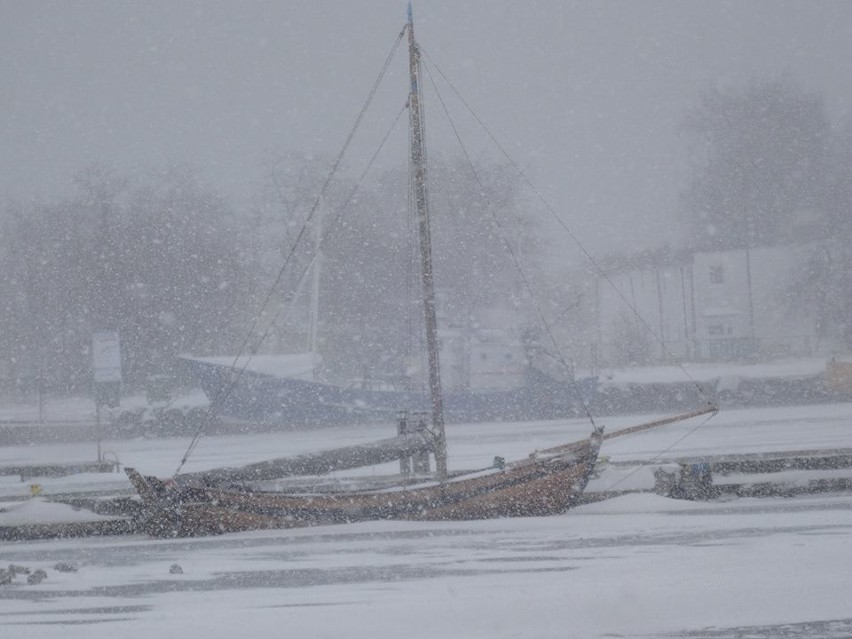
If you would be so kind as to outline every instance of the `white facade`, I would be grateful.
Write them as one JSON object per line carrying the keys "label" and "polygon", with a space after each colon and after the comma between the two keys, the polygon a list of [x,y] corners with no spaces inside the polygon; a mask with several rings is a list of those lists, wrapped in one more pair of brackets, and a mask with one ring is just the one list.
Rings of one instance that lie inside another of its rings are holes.
{"label": "white facade", "polygon": [[[619,361],[627,363],[645,363],[637,360],[664,361],[671,357],[684,358],[690,354],[689,338],[693,333],[694,322],[691,315],[691,265],[682,266],[676,265],[650,269],[638,269],[609,276],[608,280],[599,278],[597,288],[599,339],[598,349],[604,364]],[[631,345],[634,350],[634,357],[630,357]],[[639,340],[643,341],[642,347],[636,344]]]}
{"label": "white facade", "polygon": [[[796,308],[790,294],[791,286],[801,278],[818,246],[811,244],[710,252],[696,252],[679,264],[624,271],[598,281],[599,347],[603,364],[627,364],[625,345],[640,339],[647,340],[647,361],[664,361],[673,357],[680,359],[734,359],[748,357],[774,357],[812,354],[817,345],[814,309]],[[625,300],[633,306],[645,322],[637,319]],[[641,349],[634,347],[633,353],[642,353]],[[649,335],[649,327],[657,337]]]}
{"label": "white facade", "polygon": [[810,355],[816,346],[816,330],[814,309],[796,308],[790,294],[790,289],[801,277],[817,247],[813,244],[757,248],[745,250],[699,253],[694,256],[694,273],[696,308],[696,338],[705,351],[700,356],[725,357],[724,347],[715,353],[711,352],[714,344],[728,344],[732,350],[730,356],[755,354],[763,356]]}
{"label": "white facade", "polygon": [[445,389],[496,390],[505,390],[522,386],[525,382],[527,359],[520,336],[518,313],[511,308],[480,309],[474,313],[467,326],[439,330],[441,373],[442,384]]}

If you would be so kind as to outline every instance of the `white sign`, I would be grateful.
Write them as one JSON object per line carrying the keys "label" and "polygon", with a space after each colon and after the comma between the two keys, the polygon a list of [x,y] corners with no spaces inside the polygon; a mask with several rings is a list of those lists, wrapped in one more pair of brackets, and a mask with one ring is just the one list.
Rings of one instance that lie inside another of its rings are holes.
{"label": "white sign", "polygon": [[115,382],[121,382],[121,366],[119,336],[118,331],[104,331],[93,334],[93,359],[94,383]]}

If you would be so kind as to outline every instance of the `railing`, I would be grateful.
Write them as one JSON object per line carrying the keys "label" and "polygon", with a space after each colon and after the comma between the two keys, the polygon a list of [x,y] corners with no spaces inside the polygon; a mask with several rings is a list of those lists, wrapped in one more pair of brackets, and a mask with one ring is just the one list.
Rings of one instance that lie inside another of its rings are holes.
{"label": "railing", "polygon": [[759,349],[758,340],[747,337],[745,338],[725,338],[696,340],[696,354],[699,359],[735,359],[751,357],[757,354]]}
{"label": "railing", "polygon": [[768,359],[774,359],[788,357],[804,357],[813,356],[815,349],[815,342],[811,337],[798,335],[761,338],[742,337],[734,338],[714,338],[695,340],[694,345],[695,358],[715,360],[734,359],[757,357]]}

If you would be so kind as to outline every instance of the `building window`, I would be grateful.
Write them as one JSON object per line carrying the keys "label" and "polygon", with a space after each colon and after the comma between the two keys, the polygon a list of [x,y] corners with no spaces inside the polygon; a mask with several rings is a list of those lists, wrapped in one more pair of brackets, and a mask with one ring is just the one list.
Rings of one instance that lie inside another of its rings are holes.
{"label": "building window", "polygon": [[707,328],[709,336],[724,336],[725,332],[724,325],[720,324],[710,325]]}
{"label": "building window", "polygon": [[724,283],[724,273],[722,265],[715,265],[710,267],[709,272],[709,280],[711,284],[720,284]]}

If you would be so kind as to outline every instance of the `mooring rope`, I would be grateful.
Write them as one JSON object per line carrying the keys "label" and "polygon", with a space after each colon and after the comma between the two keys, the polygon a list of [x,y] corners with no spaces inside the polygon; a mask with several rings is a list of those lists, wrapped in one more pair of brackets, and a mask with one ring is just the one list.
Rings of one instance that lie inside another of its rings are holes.
{"label": "mooring rope", "polygon": [[[610,491],[631,477],[644,468],[660,460],[662,456],[669,452],[682,442],[692,435],[712,419],[719,411],[714,405],[708,412],[705,418],[668,446],[659,452],[650,459],[642,462],[634,469],[604,489],[606,491]],[[609,435],[617,436],[619,434],[617,431]],[[604,439],[608,438],[605,434]],[[625,435],[630,433],[621,433]]]}

